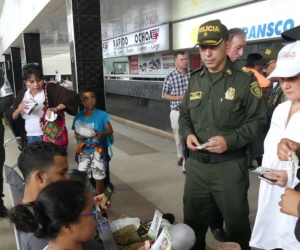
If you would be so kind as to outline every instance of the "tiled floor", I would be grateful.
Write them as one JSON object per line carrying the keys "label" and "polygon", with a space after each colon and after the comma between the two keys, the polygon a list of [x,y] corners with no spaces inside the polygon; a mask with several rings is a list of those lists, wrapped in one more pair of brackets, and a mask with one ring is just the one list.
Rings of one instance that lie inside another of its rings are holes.
{"label": "tiled floor", "polygon": [[[174,214],[177,222],[182,222],[183,218],[182,206],[183,188],[185,177],[182,173],[182,168],[177,166],[177,161],[174,142],[152,134],[112,121],[112,125],[115,132],[114,155],[110,164],[110,167],[112,175],[111,179],[115,186],[115,191],[112,197],[112,207],[109,209],[108,214],[110,220],[117,219],[122,213],[134,217],[138,217],[145,221],[150,220],[153,216],[155,208],[157,208],[164,212],[169,212]],[[0,219],[0,250],[7,250],[16,249],[13,232],[13,230],[7,219]],[[250,218],[252,226],[254,221],[257,205],[258,179],[255,174],[250,173],[251,185],[249,193],[250,211]],[[16,142],[12,141],[7,144],[6,151],[6,164],[11,165],[15,164],[19,153]],[[74,161],[75,141],[73,137],[73,133],[69,128],[69,156],[68,156],[70,168],[77,168]],[[212,236],[209,231],[207,234],[207,241],[208,249],[217,249],[218,242]],[[9,209],[11,205],[8,194],[7,185],[4,185],[5,189],[5,203]],[[68,116],[67,126],[70,127],[72,118]],[[11,134],[9,130],[6,130],[6,138],[10,138]]]}

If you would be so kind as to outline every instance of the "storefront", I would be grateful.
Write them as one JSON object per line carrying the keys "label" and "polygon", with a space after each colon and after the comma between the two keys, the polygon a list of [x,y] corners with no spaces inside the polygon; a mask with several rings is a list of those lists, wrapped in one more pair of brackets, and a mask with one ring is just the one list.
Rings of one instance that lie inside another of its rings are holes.
{"label": "storefront", "polygon": [[[298,0],[269,0],[254,3],[183,21],[173,23],[172,25],[166,24],[114,38],[103,42],[103,50],[105,61],[106,76],[107,110],[110,114],[165,131],[171,132],[169,117],[169,102],[162,100],[161,95],[163,80],[168,73],[175,69],[172,51],[182,50],[186,52],[189,60],[189,69],[194,69],[200,66],[199,52],[197,48],[193,48],[197,41],[197,34],[199,25],[209,20],[220,19],[226,25],[228,29],[236,27],[243,28],[247,33],[247,44],[244,54],[239,63],[244,66],[248,53],[264,53],[265,49],[273,43],[282,43],[280,33],[300,24],[300,18],[297,6],[300,5]],[[157,41],[152,41],[153,35],[158,37]],[[111,74],[120,72],[120,74]]]}
{"label": "storefront", "polygon": [[263,1],[219,12],[212,14],[191,19],[186,21],[174,23],[172,27],[173,29],[173,49],[178,50],[187,49],[193,47],[197,41],[197,34],[199,26],[203,23],[210,20],[219,19],[229,29],[237,27],[244,29],[247,34],[246,38],[247,44],[244,54],[239,63],[243,65],[245,64],[248,53],[258,53],[263,54],[266,48],[273,43],[278,43],[283,42],[281,38],[281,33],[300,24],[300,18],[298,8],[300,4],[299,0],[288,0],[280,1],[271,0],[269,1]]}
{"label": "storefront", "polygon": [[170,24],[164,24],[158,26],[142,30],[129,34],[103,41],[103,52],[105,71],[106,104],[108,113],[119,117],[163,130],[170,131],[167,114],[169,108],[169,104],[161,99],[161,91],[164,77],[175,69],[173,56],[170,52],[171,48],[170,43]]}

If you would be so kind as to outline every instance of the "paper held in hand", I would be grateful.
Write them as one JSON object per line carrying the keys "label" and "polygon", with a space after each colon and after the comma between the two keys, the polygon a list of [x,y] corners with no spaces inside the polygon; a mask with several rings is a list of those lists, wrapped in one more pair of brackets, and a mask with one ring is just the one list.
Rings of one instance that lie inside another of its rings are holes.
{"label": "paper held in hand", "polygon": [[150,250],[161,250],[159,249],[169,250],[171,249],[172,241],[168,228],[164,227],[162,231],[159,236],[155,242],[152,246]]}
{"label": "paper held in hand", "polygon": [[268,174],[268,175],[277,177],[279,175],[273,174],[267,173],[267,172],[272,170],[272,169],[260,166],[261,167],[259,167],[252,171],[252,172],[257,173],[262,175],[264,174]]}
{"label": "paper held in hand", "polygon": [[152,239],[156,239],[157,236],[159,231],[161,222],[162,220],[162,216],[163,214],[157,209],[156,208],[154,215],[150,228],[148,233],[148,237]]}

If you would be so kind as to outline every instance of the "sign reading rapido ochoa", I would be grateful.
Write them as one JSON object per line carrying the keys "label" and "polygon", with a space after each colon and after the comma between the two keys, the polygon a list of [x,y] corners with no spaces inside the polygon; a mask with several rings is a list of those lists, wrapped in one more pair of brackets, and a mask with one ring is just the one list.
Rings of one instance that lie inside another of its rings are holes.
{"label": "sign reading rapido ochoa", "polygon": [[105,58],[125,56],[142,54],[155,52],[169,50],[169,24],[165,24],[160,26],[136,32],[132,34],[127,35],[113,39],[108,40],[103,42],[102,46],[103,50],[103,57]]}

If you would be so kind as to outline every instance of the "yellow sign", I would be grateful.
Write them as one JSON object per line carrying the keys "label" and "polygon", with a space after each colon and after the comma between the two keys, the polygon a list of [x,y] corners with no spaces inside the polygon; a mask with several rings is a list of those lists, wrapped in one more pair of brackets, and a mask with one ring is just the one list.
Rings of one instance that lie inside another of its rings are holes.
{"label": "yellow sign", "polygon": [[202,95],[202,92],[200,91],[198,92],[196,92],[190,93],[190,100],[201,99]]}
{"label": "yellow sign", "polygon": [[251,91],[256,97],[261,98],[263,94],[262,90],[258,82],[254,82],[250,84],[250,89]]}
{"label": "yellow sign", "polygon": [[225,95],[225,99],[229,100],[233,100],[235,96],[235,89],[231,87],[226,91]]}
{"label": "yellow sign", "polygon": [[190,38],[194,45],[195,44],[197,43],[198,36],[198,32],[199,26],[195,26],[190,34]]}
{"label": "yellow sign", "polygon": [[192,4],[197,6],[198,4],[198,0],[189,0],[193,3]]}

